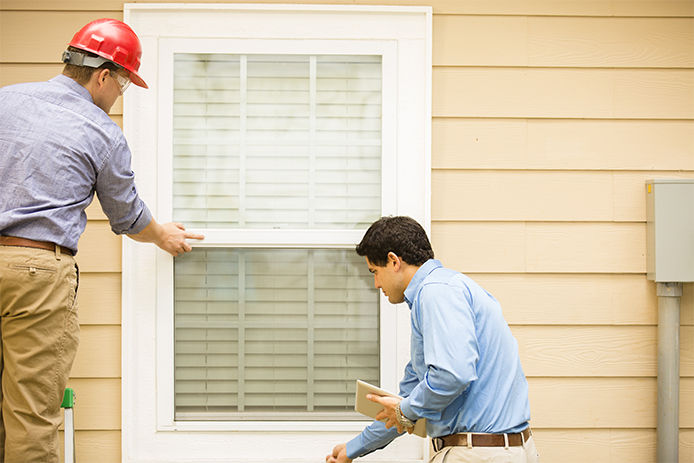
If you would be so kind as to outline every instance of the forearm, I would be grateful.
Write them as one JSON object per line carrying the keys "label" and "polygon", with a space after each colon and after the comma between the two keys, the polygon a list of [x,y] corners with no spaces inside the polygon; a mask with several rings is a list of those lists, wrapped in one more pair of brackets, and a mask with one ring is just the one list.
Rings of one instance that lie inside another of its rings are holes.
{"label": "forearm", "polygon": [[364,456],[376,450],[382,449],[400,435],[395,427],[389,429],[385,428],[384,422],[374,421],[371,425],[366,428],[358,435],[346,444],[347,457],[353,459]]}
{"label": "forearm", "polygon": [[153,218],[144,229],[138,233],[134,234],[128,234],[127,236],[136,241],[141,242],[157,244],[158,245],[164,237],[163,227]]}

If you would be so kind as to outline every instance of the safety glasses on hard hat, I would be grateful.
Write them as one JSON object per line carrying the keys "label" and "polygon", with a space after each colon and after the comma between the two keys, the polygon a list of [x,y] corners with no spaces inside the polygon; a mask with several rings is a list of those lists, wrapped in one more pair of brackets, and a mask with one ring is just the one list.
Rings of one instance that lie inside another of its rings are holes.
{"label": "safety glasses on hard hat", "polygon": [[111,72],[111,76],[114,76],[120,88],[120,92],[122,96],[123,95],[125,91],[129,86],[131,82],[131,81],[128,77],[124,76],[121,75],[115,72]]}

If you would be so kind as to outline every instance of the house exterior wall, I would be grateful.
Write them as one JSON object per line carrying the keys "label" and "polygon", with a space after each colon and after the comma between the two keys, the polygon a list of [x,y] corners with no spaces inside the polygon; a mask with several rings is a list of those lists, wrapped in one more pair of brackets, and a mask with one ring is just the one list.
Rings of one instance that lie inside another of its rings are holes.
{"label": "house exterior wall", "polygon": [[[557,0],[305,1],[299,3],[432,5],[433,10],[432,239],[437,256],[447,265],[470,275],[498,297],[517,340],[530,386],[532,423],[544,462],[656,462],[656,285],[646,279],[646,207],[644,183],[649,178],[694,178],[694,0],[627,0],[581,1]],[[78,461],[120,462],[121,396],[121,238],[114,235],[97,203],[88,209],[89,224],[80,242],[78,260],[82,273],[80,293],[81,345],[69,383],[77,392],[76,420]],[[24,81],[45,80],[60,72],[59,56],[72,34],[88,21],[101,17],[122,18],[122,0],[0,0],[0,86]],[[680,462],[694,463],[694,284],[685,284],[681,313]],[[122,126],[122,105],[119,99],[112,111],[112,118]]]}

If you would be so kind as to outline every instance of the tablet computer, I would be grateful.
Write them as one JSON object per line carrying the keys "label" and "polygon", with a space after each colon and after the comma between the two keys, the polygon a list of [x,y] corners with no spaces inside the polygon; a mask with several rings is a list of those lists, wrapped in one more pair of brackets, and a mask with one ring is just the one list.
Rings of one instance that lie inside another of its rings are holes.
{"label": "tablet computer", "polygon": [[[356,397],[355,404],[355,410],[360,413],[375,419],[375,417],[383,408],[383,406],[366,398],[366,394],[374,394],[379,396],[394,397],[400,398],[399,396],[373,385],[357,379]],[[421,437],[426,437],[426,419],[423,418],[416,421],[413,433]]]}

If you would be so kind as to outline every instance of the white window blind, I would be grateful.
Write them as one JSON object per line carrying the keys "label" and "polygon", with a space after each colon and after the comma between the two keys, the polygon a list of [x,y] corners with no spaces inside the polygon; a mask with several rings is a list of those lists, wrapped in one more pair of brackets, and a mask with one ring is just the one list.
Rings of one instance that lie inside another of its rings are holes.
{"label": "white window blind", "polygon": [[329,418],[354,409],[354,379],[359,378],[378,384],[379,378],[379,330],[378,293],[373,290],[371,277],[362,258],[349,250],[255,249],[199,248],[175,260],[175,396],[177,420],[228,419],[243,417],[263,419],[295,418],[303,413],[312,412],[313,418]]}
{"label": "white window blind", "polygon": [[[381,214],[382,76],[380,55],[251,55],[174,53],[173,153],[173,218],[194,229],[365,230]],[[177,420],[296,419],[307,414],[309,419],[343,419],[353,408],[355,378],[379,384],[379,299],[363,259],[354,253],[353,244],[345,243],[345,249],[283,249],[268,242],[265,248],[242,249],[229,242],[222,247],[198,248],[174,261],[174,373],[175,415]]]}
{"label": "white window blind", "polygon": [[365,228],[381,213],[381,56],[350,56],[186,54],[177,52],[174,57],[174,197],[173,218],[193,228],[279,228],[344,229]]}

